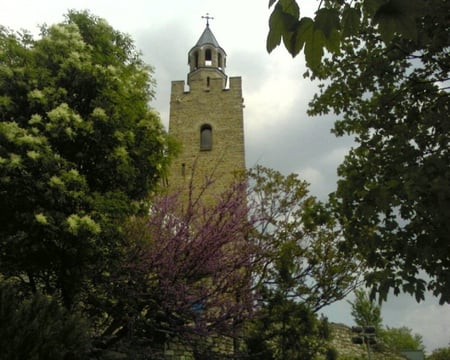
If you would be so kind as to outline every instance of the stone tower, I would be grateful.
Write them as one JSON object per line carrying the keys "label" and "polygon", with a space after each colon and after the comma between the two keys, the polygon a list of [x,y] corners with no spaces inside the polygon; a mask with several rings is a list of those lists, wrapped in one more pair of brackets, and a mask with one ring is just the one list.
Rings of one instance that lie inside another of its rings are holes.
{"label": "stone tower", "polygon": [[230,77],[228,86],[227,76],[225,72],[226,62],[226,53],[219,45],[207,22],[205,29],[197,42],[188,53],[189,72],[187,76],[188,91],[185,90],[185,81],[172,81],[171,93],[169,128],[169,134],[181,144],[181,154],[174,160],[168,179],[169,189],[174,190],[186,189],[192,181],[196,189],[208,182],[212,179],[212,184],[208,189],[216,194],[224,191],[233,180],[236,172],[241,172],[245,170],[242,87],[240,77]]}

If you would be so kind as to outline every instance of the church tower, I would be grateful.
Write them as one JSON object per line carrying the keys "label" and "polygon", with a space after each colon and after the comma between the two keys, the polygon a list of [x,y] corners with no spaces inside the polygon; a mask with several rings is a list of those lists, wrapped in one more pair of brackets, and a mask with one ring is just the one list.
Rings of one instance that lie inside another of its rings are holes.
{"label": "church tower", "polygon": [[169,126],[169,134],[181,144],[181,153],[173,162],[168,180],[169,189],[174,191],[184,189],[192,182],[196,188],[200,188],[207,182],[213,181],[209,189],[218,194],[225,190],[233,180],[236,173],[245,171],[244,137],[243,122],[243,105],[241,77],[233,77],[227,78],[225,71],[227,58],[226,52],[219,44],[209,26],[209,19],[207,15],[207,25],[197,42],[188,53],[189,72],[187,76],[188,91],[184,81],[172,81]]}

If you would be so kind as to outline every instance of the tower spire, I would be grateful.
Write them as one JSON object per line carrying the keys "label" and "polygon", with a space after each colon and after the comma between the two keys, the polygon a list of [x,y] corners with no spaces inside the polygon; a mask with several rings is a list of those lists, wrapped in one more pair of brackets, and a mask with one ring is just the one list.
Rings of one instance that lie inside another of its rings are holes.
{"label": "tower spire", "polygon": [[192,79],[203,79],[206,87],[209,88],[211,79],[223,79],[223,87],[225,87],[227,78],[225,73],[226,61],[226,53],[220,46],[212,32],[209,26],[209,20],[213,19],[207,12],[206,16],[201,17],[206,20],[206,27],[195,45],[188,53],[188,63],[190,67],[190,71],[188,74],[188,82],[189,86]]}
{"label": "tower spire", "polygon": [[211,20],[215,18],[211,16],[210,17],[209,13],[206,13],[206,15],[201,17],[201,18],[206,19],[206,26],[209,27],[209,21],[211,18]]}

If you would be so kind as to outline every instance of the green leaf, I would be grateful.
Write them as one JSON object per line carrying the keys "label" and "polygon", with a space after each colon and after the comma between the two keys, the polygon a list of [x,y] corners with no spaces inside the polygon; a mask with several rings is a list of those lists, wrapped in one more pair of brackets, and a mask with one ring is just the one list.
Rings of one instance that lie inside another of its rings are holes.
{"label": "green leaf", "polygon": [[312,30],[311,37],[305,41],[305,50],[304,48],[306,63],[311,69],[316,68],[320,65],[321,59],[323,55],[323,48],[325,44],[324,36],[322,31],[318,30]]}
{"label": "green leaf", "polygon": [[346,5],[343,11],[341,24],[343,37],[347,37],[356,34],[359,28],[360,24],[361,14],[360,10]]}
{"label": "green leaf", "polygon": [[313,30],[314,26],[314,22],[311,18],[307,17],[303,17],[300,21],[299,24],[297,32],[298,32],[298,38],[302,40],[304,44],[307,41],[312,39]]}
{"label": "green leaf", "polygon": [[269,19],[269,31],[266,43],[266,48],[269,53],[276,47],[280,44],[283,31],[284,27],[283,22],[283,13],[281,8],[277,5],[274,9]]}
{"label": "green leaf", "polygon": [[302,49],[304,45],[307,40],[311,39],[312,35],[313,27],[314,23],[312,19],[307,17],[303,17],[298,23],[294,31],[286,34],[283,39],[285,46],[294,58]]}
{"label": "green leaf", "polygon": [[333,30],[329,37],[324,39],[327,50],[334,53],[338,53],[340,49],[340,44],[341,36],[339,31],[335,30]]}
{"label": "green leaf", "polygon": [[363,6],[364,10],[364,11],[368,13],[370,17],[373,17],[381,6],[385,3],[386,3],[386,0],[364,0]]}
{"label": "green leaf", "polygon": [[269,31],[266,43],[266,48],[269,53],[276,47],[280,44],[282,36],[286,35],[294,29],[297,22],[298,22],[297,17],[290,13],[285,12],[283,6],[279,3],[277,3],[269,19]]}
{"label": "green leaf", "polygon": [[270,29],[267,37],[266,44],[266,48],[269,53],[280,44],[281,40],[281,32],[280,32],[275,29]]}
{"label": "green leaf", "polygon": [[[298,47],[296,36],[296,32],[288,32],[284,34],[283,35],[283,42],[285,47],[294,58],[300,51],[302,49]],[[303,46],[303,43],[299,45]]]}
{"label": "green leaf", "polygon": [[296,1],[294,0],[279,0],[279,3],[284,13],[290,15],[297,21],[300,15],[300,10],[298,5]]}
{"label": "green leaf", "polygon": [[[319,62],[323,54],[323,47],[324,46],[331,52],[338,52],[340,44],[340,22],[337,10],[324,8],[317,11],[314,22],[313,36],[317,44],[314,44],[312,54],[314,59],[319,58]],[[320,51],[318,46],[322,47]],[[318,34],[322,34],[322,36]]]}
{"label": "green leaf", "polygon": [[386,4],[381,5],[375,13],[373,19],[379,26],[379,30],[384,42],[389,42],[393,37],[397,33],[409,39],[416,41],[417,37],[416,17],[418,13],[423,7],[421,0],[389,0]]}
{"label": "green leaf", "polygon": [[336,9],[332,9],[322,8],[317,11],[314,21],[314,28],[321,31],[326,39],[330,38],[333,32],[340,29],[340,23],[338,11]]}

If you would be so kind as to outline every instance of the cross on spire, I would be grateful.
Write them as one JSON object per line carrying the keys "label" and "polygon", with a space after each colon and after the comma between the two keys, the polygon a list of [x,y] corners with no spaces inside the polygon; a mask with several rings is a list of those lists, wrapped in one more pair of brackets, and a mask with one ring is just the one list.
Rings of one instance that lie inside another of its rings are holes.
{"label": "cross on spire", "polygon": [[206,19],[206,26],[209,27],[209,21],[211,18],[211,20],[215,18],[211,16],[210,17],[209,13],[206,13],[206,15],[201,17],[201,18]]}

